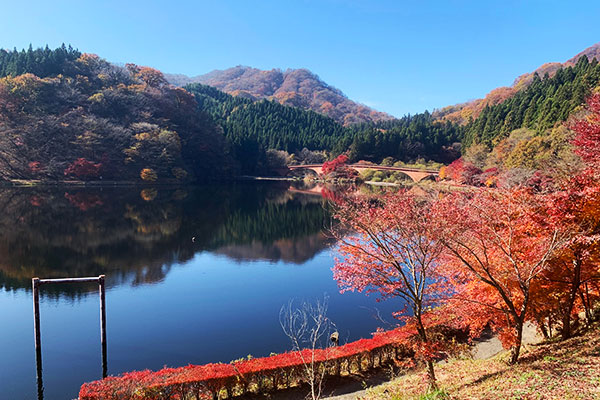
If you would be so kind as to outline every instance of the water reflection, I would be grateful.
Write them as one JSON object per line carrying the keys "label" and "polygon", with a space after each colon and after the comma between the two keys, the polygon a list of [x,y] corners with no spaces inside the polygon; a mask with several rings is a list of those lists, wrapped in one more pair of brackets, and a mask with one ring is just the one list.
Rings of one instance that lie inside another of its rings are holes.
{"label": "water reflection", "polygon": [[[8,188],[0,190],[0,280],[0,286],[8,290],[29,289],[32,276],[48,278],[72,276],[95,276],[106,273],[108,286],[149,284],[162,281],[170,271],[173,264],[187,262],[197,253],[209,250],[239,261],[262,260],[302,263],[332,243],[321,231],[328,218],[323,201],[319,196],[288,191],[288,184],[239,184],[227,186],[202,186],[190,188],[148,188],[137,190],[118,188]],[[94,285],[61,286],[57,285],[44,290],[44,296],[65,296],[76,298],[95,289]]]}
{"label": "water reflection", "polygon": [[317,299],[327,293],[330,297],[330,315],[346,341],[367,337],[383,324],[380,317],[391,320],[392,312],[402,308],[403,304],[392,301],[381,303],[360,293],[340,294],[332,275],[333,257],[327,249],[332,241],[321,232],[330,221],[320,186],[289,189],[288,183],[266,184],[251,183],[189,188],[0,188],[0,322],[0,399],[34,399],[37,391],[47,399],[76,398],[81,383],[99,378],[101,358],[98,346],[98,317],[97,284],[48,285],[39,293],[43,343],[44,377],[36,388],[35,354],[30,290],[32,277],[51,278],[107,275],[107,330],[109,375],[126,371],[230,361],[250,354],[261,356],[289,350],[289,339],[282,333],[278,317],[281,306],[291,299]]}

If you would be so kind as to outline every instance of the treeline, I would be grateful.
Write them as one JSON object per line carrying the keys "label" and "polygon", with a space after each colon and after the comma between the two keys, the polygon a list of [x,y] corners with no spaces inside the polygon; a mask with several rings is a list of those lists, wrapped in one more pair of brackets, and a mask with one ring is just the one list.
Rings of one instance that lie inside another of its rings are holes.
{"label": "treeline", "polygon": [[554,127],[557,122],[565,121],[574,109],[582,105],[591,89],[600,83],[600,66],[596,58],[590,62],[586,56],[582,56],[575,66],[560,69],[551,77],[546,75],[542,78],[536,73],[531,84],[525,89],[518,92],[512,97],[499,104],[486,107],[476,119],[469,122],[465,128],[464,133],[463,145],[465,149],[474,144],[483,144],[491,149],[502,139],[506,137],[514,130],[520,128],[528,128],[540,133],[544,132]]}
{"label": "treeline", "polygon": [[461,128],[454,123],[436,121],[428,111],[414,115],[409,115],[402,118],[373,124],[366,124],[348,128],[347,132],[343,140],[337,143],[334,152],[340,153],[349,148],[349,158],[354,161],[363,160],[379,162],[388,157],[405,162],[409,162],[421,158],[438,162],[451,162],[460,155]]}
{"label": "treeline", "polygon": [[[182,182],[232,177],[236,174],[262,174],[280,166],[282,162],[300,162],[307,150],[325,152],[331,159],[344,152],[351,162],[363,160],[379,163],[389,157],[402,162],[419,160],[449,163],[476,147],[480,153],[470,159],[478,168],[500,167],[510,157],[509,167],[540,165],[568,154],[568,140],[562,132],[554,132],[552,139],[540,140],[530,134],[513,134],[517,129],[526,128],[537,135],[550,138],[549,132],[581,105],[592,88],[600,84],[600,65],[582,56],[576,65],[558,70],[553,76],[535,77],[530,85],[498,105],[486,107],[476,119],[463,126],[447,121],[440,121],[427,112],[387,121],[344,126],[324,115],[271,101],[232,96],[210,86],[191,84],[182,89],[169,85],[160,72],[150,68],[131,65],[121,67],[63,45],[56,49],[0,50],[0,179],[93,180],[171,181]],[[529,154],[544,154],[543,160],[521,160],[516,155],[526,146]],[[490,154],[504,140],[500,151]]]}
{"label": "treeline", "polygon": [[65,73],[74,67],[74,62],[82,55],[79,51],[74,49],[69,45],[68,47],[64,45],[54,50],[49,49],[49,47],[33,49],[31,44],[27,50],[17,51],[16,48],[11,51],[0,49],[0,77],[20,75],[26,73],[31,73],[41,78]]}
{"label": "treeline", "polygon": [[240,96],[232,96],[210,86],[199,84],[190,84],[184,88],[194,94],[200,110],[209,114],[222,127],[231,147],[234,156],[244,173],[263,172],[269,168],[265,150],[272,149],[281,150],[291,153],[297,153],[304,149],[331,151],[339,140],[346,134],[346,130],[334,120],[315,112],[282,105],[276,102],[267,100],[254,101]]}
{"label": "treeline", "polygon": [[201,111],[208,112],[223,129],[232,146],[232,151],[244,171],[251,171],[266,163],[265,151],[269,149],[283,150],[289,153],[298,153],[305,148],[312,150],[324,150],[335,156],[347,152],[351,161],[366,160],[380,163],[387,156],[403,161],[410,161],[420,158],[437,161],[450,162],[459,157],[460,128],[455,123],[435,121],[428,112],[389,121],[344,127],[332,119],[317,113],[283,105],[267,100],[255,101],[239,96],[232,96],[212,87],[200,84],[192,84],[184,87],[194,95]]}

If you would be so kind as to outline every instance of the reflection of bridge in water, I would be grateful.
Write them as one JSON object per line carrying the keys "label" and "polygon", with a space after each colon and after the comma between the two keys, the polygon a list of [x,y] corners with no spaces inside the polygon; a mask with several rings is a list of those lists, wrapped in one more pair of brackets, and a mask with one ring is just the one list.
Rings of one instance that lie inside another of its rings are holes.
{"label": "reflection of bridge in water", "polygon": [[[362,164],[356,163],[347,166],[358,171],[368,169],[378,171],[385,171],[400,172],[411,178],[414,182],[418,182],[426,178],[430,177],[434,178],[438,176],[439,172],[436,170],[421,169],[402,167],[385,166],[366,164]],[[309,164],[305,165],[291,165],[284,169],[283,168],[278,171],[282,175],[286,175],[295,170],[310,170],[319,175],[322,174],[322,164]]]}

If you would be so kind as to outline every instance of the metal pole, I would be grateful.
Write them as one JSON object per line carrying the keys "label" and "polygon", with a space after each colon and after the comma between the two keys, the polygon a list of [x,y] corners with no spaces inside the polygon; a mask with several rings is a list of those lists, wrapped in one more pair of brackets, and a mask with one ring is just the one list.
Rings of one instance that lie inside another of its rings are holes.
{"label": "metal pole", "polygon": [[102,359],[102,377],[105,378],[107,377],[107,354],[106,331],[106,316],[105,293],[105,275],[100,275],[98,278],[99,287],[100,305],[100,321],[101,337]]}
{"label": "metal pole", "polygon": [[36,363],[36,375],[38,398],[39,400],[43,400],[43,389],[42,366],[41,340],[40,325],[39,296],[39,287],[40,281],[38,277],[32,278],[32,282],[34,313],[34,337],[35,341]]}

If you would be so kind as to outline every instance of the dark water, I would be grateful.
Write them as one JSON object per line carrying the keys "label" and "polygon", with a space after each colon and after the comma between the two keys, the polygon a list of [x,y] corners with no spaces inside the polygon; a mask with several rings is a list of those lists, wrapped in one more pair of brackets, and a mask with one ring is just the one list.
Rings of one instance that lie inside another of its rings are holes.
{"label": "dark water", "polygon": [[[108,373],[115,375],[125,371],[186,365],[190,363],[225,362],[252,354],[257,357],[291,348],[279,325],[278,314],[282,305],[292,299],[315,300],[329,294],[329,316],[338,326],[342,339],[349,341],[368,336],[378,327],[388,327],[378,316],[392,323],[391,312],[401,307],[395,302],[376,303],[374,298],[355,293],[339,294],[331,272],[333,263],[332,240],[322,233],[330,220],[321,196],[297,193],[280,184],[239,184],[175,189],[152,189],[112,188],[108,189],[36,188],[0,189],[0,399],[37,399],[31,288],[31,277],[50,278],[107,275],[107,296]],[[102,373],[99,333],[99,303],[96,285],[44,285],[41,290],[41,316],[44,399],[75,399],[81,383],[100,378]]]}

